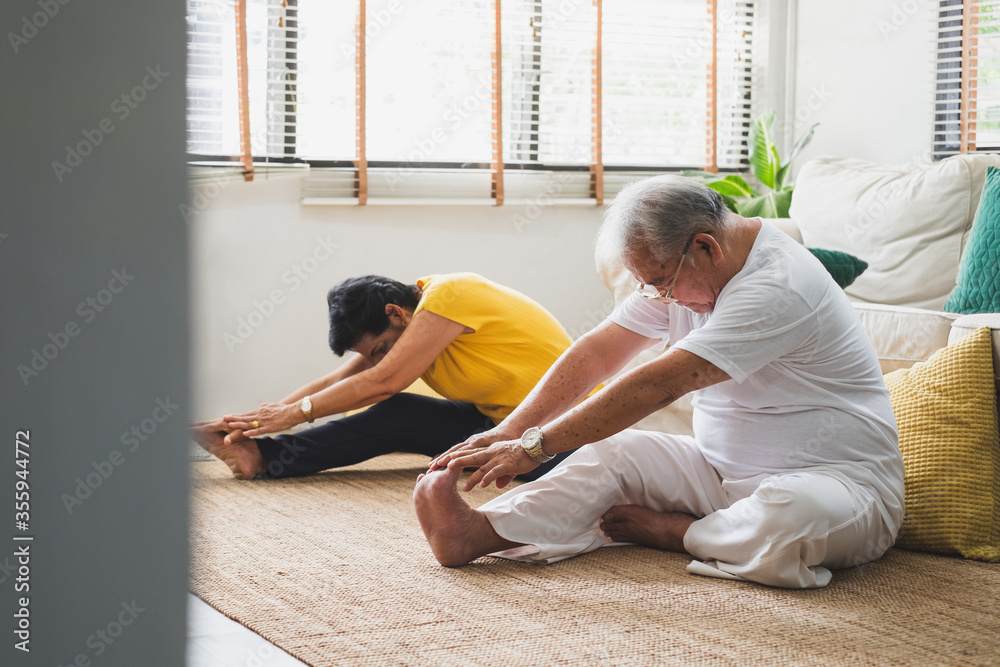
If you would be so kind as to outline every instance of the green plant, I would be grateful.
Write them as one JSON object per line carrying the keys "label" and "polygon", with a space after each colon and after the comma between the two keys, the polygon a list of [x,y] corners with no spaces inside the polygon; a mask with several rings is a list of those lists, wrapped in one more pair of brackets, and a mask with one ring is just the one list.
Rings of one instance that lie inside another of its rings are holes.
{"label": "green plant", "polygon": [[787,159],[782,162],[772,136],[772,130],[775,120],[774,111],[758,117],[751,125],[749,161],[754,175],[766,191],[758,193],[741,176],[733,174],[705,184],[721,194],[728,208],[745,217],[787,218],[794,187],[784,185],[790,164],[810,141],[817,124],[813,124],[796,141]]}

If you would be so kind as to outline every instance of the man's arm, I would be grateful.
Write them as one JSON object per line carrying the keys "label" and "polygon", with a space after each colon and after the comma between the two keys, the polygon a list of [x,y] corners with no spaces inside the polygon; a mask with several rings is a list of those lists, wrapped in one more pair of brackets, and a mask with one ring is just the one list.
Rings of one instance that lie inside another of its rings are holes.
{"label": "man's arm", "polygon": [[498,427],[456,445],[430,462],[430,469],[446,468],[449,461],[456,457],[484,449],[495,442],[517,438],[529,428],[546,424],[579,403],[594,387],[621,370],[627,362],[658,341],[631,331],[606,319],[602,324],[573,343],[553,365],[519,406]]}
{"label": "man's arm", "polygon": [[[730,379],[726,373],[701,357],[682,349],[671,349],[659,357],[627,373],[581,404],[542,427],[544,453],[552,455],[606,438],[627,428],[651,413],[670,404],[685,394]],[[465,490],[469,490],[478,483],[485,488],[496,480],[501,488],[515,475],[530,471],[538,465],[521,448],[519,440],[495,442],[489,449],[454,458],[450,467],[479,467],[465,483]]]}
{"label": "man's arm", "polygon": [[701,357],[682,349],[671,349],[659,357],[644,364],[624,375],[587,401],[543,427],[544,451],[550,455],[570,450],[611,436],[627,428],[656,411],[669,405],[687,393],[730,379],[728,374]]}

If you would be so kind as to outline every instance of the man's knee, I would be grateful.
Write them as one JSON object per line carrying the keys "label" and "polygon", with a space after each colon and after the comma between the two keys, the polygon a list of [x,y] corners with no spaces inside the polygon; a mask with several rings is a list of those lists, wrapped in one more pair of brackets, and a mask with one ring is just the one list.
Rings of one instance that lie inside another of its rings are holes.
{"label": "man's knee", "polygon": [[829,489],[819,488],[808,480],[789,476],[765,479],[753,494],[762,531],[764,535],[788,534],[803,538],[825,534],[836,526],[851,519],[851,502],[845,488],[841,494],[836,487]]}

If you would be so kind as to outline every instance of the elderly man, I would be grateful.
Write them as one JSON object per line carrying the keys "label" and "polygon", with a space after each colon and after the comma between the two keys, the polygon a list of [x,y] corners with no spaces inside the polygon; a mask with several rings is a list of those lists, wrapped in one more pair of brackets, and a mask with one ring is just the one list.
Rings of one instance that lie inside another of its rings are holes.
{"label": "elderly man", "polygon": [[[768,222],[731,214],[715,191],[681,177],[661,176],[628,186],[609,208],[598,238],[598,261],[621,261],[638,280],[637,289],[599,327],[572,344],[518,408],[496,428],[442,453],[418,481],[414,496],[418,519],[439,563],[457,567],[485,554],[549,563],[606,546],[639,544],[693,555],[689,571],[789,588],[824,587],[831,579],[830,569],[853,566],[879,557],[895,540],[903,515],[903,470],[893,413],[874,352],[848,300],[813,255]],[[494,483],[501,487],[555,454],[578,448],[560,467],[473,510],[456,490],[462,468],[477,467],[463,488]],[[695,438],[628,429],[631,424],[693,391]],[[591,388],[621,370],[641,350],[671,344],[665,353],[625,374],[577,406]]]}

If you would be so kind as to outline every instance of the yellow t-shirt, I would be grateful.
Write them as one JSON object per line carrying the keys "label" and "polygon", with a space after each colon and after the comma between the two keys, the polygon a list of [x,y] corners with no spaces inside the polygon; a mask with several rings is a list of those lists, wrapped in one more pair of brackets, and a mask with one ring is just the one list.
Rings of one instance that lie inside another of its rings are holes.
{"label": "yellow t-shirt", "polygon": [[473,273],[433,274],[416,282],[424,292],[414,313],[426,310],[471,328],[473,332],[459,335],[434,361],[421,377],[424,382],[445,398],[473,403],[480,412],[499,423],[510,414],[534,387],[551,365],[572,343],[571,338],[554,317],[539,304],[522,294]]}

